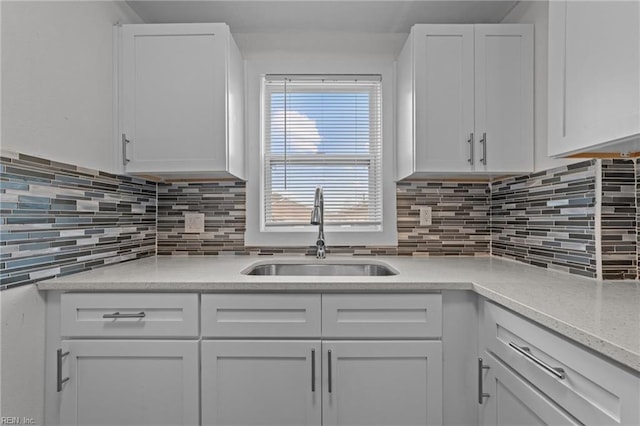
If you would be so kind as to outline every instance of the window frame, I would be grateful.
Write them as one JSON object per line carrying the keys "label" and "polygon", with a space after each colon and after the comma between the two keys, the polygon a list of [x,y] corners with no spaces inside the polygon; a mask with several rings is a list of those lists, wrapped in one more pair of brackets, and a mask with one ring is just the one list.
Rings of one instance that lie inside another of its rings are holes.
{"label": "window frame", "polygon": [[264,118],[262,108],[264,103],[262,83],[265,76],[271,74],[289,74],[293,75],[316,74],[319,70],[323,74],[362,75],[369,74],[382,76],[382,129],[381,142],[382,156],[381,160],[382,174],[382,224],[368,229],[352,227],[329,226],[325,227],[326,242],[328,246],[379,246],[392,247],[397,246],[396,198],[394,175],[394,91],[395,84],[394,61],[386,57],[350,57],[312,58],[302,54],[291,54],[286,57],[259,57],[246,61],[246,107],[247,127],[246,131],[247,155],[246,219],[245,246],[252,247],[301,247],[313,245],[318,231],[318,226],[308,225],[264,228],[263,182],[264,170],[262,135]]}
{"label": "window frame", "polygon": [[[273,185],[270,191],[265,182],[270,178],[273,182],[273,175],[269,173],[270,166],[282,164],[285,168],[303,166],[316,167],[325,165],[329,167],[349,166],[353,167],[362,166],[367,167],[368,177],[367,181],[368,197],[374,203],[375,215],[369,216],[369,220],[357,222],[333,223],[329,219],[325,223],[325,230],[340,230],[344,232],[367,232],[380,230],[383,223],[382,156],[382,108],[382,81],[380,75],[327,75],[307,75],[274,75],[264,76],[261,81],[261,137],[260,141],[263,152],[260,159],[262,164],[260,180],[261,202],[260,228],[262,232],[284,231],[308,228],[310,224],[277,223],[273,220],[269,221],[267,203],[269,193],[273,194]],[[303,153],[275,154],[271,149],[273,142],[268,135],[271,128],[273,113],[271,100],[273,95],[285,93],[286,85],[279,82],[286,79],[293,84],[291,94],[302,93],[340,93],[335,88],[344,85],[348,87],[344,92],[351,93],[357,88],[356,80],[364,82],[360,89],[363,93],[374,94],[375,98],[369,99],[369,110],[373,115],[369,115],[369,132],[376,144],[369,146],[375,151],[364,154],[352,154],[338,153],[326,154]],[[281,90],[273,89],[270,84],[283,86]],[[325,193],[326,202],[329,189],[327,185]],[[315,187],[309,189],[308,196],[312,194]],[[329,207],[325,204],[325,219]],[[327,85],[327,89],[322,89],[322,85]]]}

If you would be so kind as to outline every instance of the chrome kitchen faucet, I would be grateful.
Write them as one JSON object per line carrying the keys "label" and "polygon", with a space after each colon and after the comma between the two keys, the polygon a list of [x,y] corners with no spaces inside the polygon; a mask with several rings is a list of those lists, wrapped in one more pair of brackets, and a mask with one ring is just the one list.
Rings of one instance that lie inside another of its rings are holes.
{"label": "chrome kitchen faucet", "polygon": [[316,259],[324,259],[326,256],[325,244],[324,229],[324,206],[323,189],[319,185],[315,191],[314,204],[310,223],[313,225],[319,225],[319,230],[316,245]]}

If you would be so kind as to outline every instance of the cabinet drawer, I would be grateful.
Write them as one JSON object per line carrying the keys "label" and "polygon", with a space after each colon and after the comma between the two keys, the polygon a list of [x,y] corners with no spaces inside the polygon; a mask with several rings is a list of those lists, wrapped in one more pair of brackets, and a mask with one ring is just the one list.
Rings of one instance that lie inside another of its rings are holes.
{"label": "cabinet drawer", "polygon": [[441,294],[374,294],[322,295],[322,329],[323,337],[336,338],[439,338],[442,333],[442,301]]}
{"label": "cabinet drawer", "polygon": [[105,294],[87,293],[66,293],[61,296],[61,335],[69,337],[194,337],[199,336],[198,325],[198,294],[168,294],[114,293]]}
{"label": "cabinet drawer", "polygon": [[540,326],[490,302],[485,301],[483,329],[487,349],[501,359],[518,373],[584,424],[611,425],[640,425],[640,413],[637,405],[640,398],[640,377],[602,358]]}
{"label": "cabinet drawer", "polygon": [[483,356],[485,365],[488,369],[484,370],[483,403],[480,407],[481,425],[486,426],[529,425],[578,426],[582,425],[554,403],[537,389],[490,354],[484,351]]}
{"label": "cabinet drawer", "polygon": [[203,294],[202,299],[202,337],[246,337],[259,338],[282,337],[320,337],[321,297],[317,294],[304,295],[294,294],[265,294],[261,295],[241,294]]}

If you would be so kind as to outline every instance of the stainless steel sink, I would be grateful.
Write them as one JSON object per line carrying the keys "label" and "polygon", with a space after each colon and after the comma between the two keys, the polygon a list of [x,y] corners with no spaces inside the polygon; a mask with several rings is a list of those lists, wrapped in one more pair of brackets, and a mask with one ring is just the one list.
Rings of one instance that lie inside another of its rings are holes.
{"label": "stainless steel sink", "polygon": [[386,276],[397,275],[397,272],[384,265],[369,263],[267,263],[253,266],[242,272],[247,275],[289,276]]}

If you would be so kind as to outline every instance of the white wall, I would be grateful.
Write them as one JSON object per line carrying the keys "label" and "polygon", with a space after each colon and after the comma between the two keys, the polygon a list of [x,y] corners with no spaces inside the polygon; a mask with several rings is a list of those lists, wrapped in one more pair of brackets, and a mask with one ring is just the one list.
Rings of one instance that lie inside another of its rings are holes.
{"label": "white wall", "polygon": [[45,305],[43,295],[39,293],[34,285],[28,285],[5,290],[0,293],[0,416],[13,416],[33,418],[38,425],[43,424],[44,406],[44,387],[45,373],[44,369],[45,333]]}
{"label": "white wall", "polygon": [[547,106],[548,42],[548,1],[543,0],[535,1],[522,1],[514,7],[501,23],[522,23],[535,24],[534,55],[534,166],[536,171],[545,170],[580,161],[573,159],[554,159],[547,156]]}
{"label": "white wall", "polygon": [[[106,171],[113,170],[114,151],[112,139],[113,83],[113,24],[141,22],[124,2],[13,2],[1,1],[2,135],[1,148]],[[33,284],[0,292],[0,416],[32,417],[38,425],[44,423],[45,300]]]}
{"label": "white wall", "polygon": [[306,33],[267,33],[263,34],[239,33],[233,33],[233,37],[246,60],[261,59],[280,54],[290,56],[309,54],[314,57],[323,55],[340,57],[347,56],[385,58],[391,60],[395,60],[409,34],[362,33],[327,33],[310,32]]}
{"label": "white wall", "polygon": [[122,1],[79,1],[59,2],[55,1],[33,2],[2,1],[2,148],[81,166],[107,171],[115,171],[113,135],[113,57],[112,28],[115,23],[138,23],[141,19]]}

